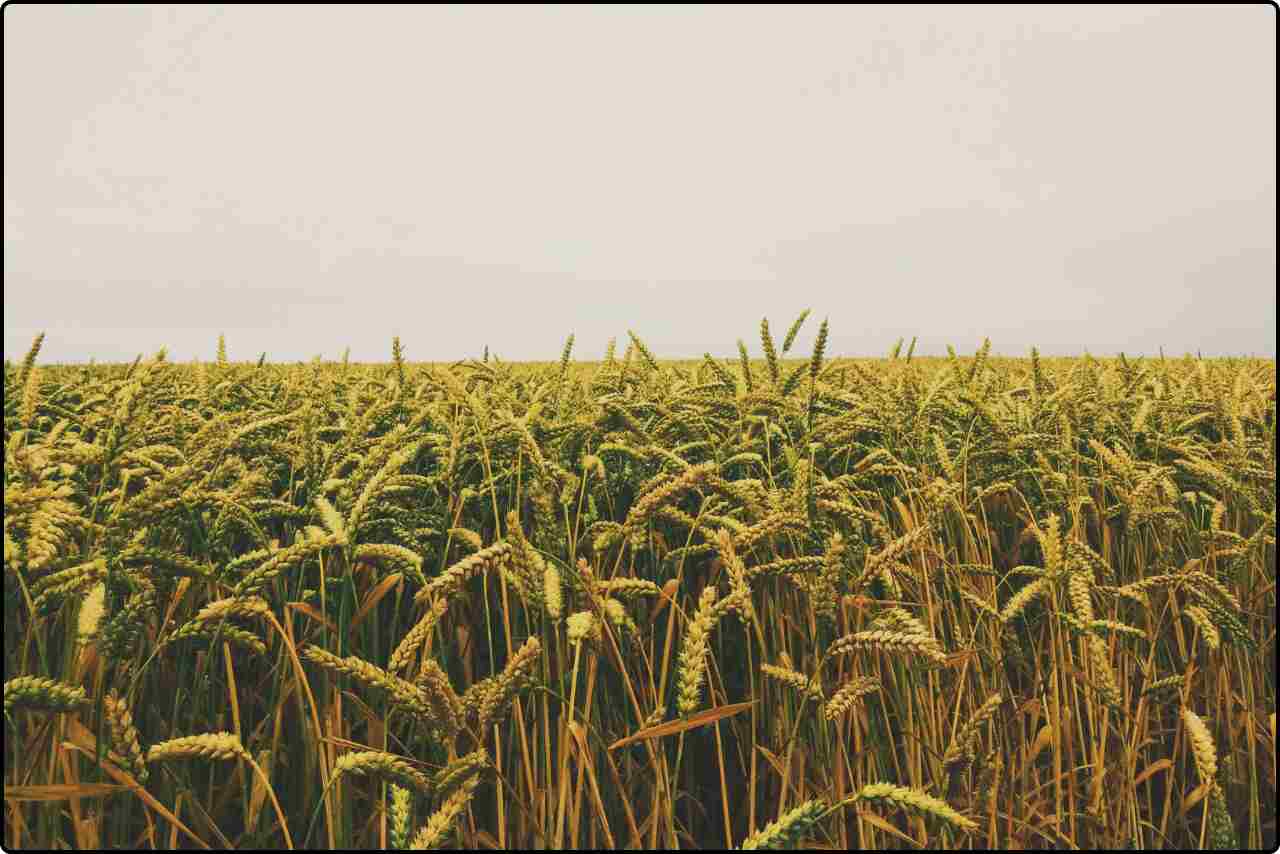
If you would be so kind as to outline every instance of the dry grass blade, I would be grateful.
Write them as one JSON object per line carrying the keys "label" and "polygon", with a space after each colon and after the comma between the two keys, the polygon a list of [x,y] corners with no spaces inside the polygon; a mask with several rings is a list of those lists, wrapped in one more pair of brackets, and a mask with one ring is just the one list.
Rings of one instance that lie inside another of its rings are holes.
{"label": "dry grass blade", "polygon": [[382,599],[402,581],[402,574],[394,573],[383,578],[374,589],[367,594],[359,609],[351,619],[348,629],[348,634],[354,634],[363,622]]}
{"label": "dry grass blade", "polygon": [[660,724],[640,730],[611,744],[608,749],[612,751],[636,742],[675,734],[711,724],[718,720],[737,714],[752,707],[757,701],[724,705],[693,714],[685,719]]}
{"label": "dry grass blade", "polygon": [[4,786],[4,796],[5,800],[26,801],[58,801],[82,798],[105,797],[117,793],[130,791],[129,787],[122,785],[91,783],[72,784],[26,785]]}

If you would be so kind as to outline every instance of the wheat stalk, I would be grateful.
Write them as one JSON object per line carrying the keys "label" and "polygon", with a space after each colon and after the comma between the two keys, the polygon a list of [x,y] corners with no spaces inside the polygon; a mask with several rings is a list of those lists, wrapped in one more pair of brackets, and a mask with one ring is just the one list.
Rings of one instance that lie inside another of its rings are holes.
{"label": "wheat stalk", "polygon": [[677,710],[682,717],[690,715],[699,705],[710,632],[715,623],[714,606],[718,592],[713,585],[708,585],[701,593],[697,610],[687,624],[678,663]]}
{"label": "wheat stalk", "polygon": [[860,650],[885,652],[889,654],[908,653],[939,663],[945,662],[946,658],[935,639],[929,636],[915,633],[889,630],[869,630],[846,635],[834,641],[828,649],[828,655],[844,654]]}
{"label": "wheat stalk", "polygon": [[409,847],[413,850],[421,850],[439,847],[445,840],[461,813],[466,808],[479,781],[477,777],[473,776],[466,779],[441,805],[430,817],[411,841]]}
{"label": "wheat stalk", "polygon": [[4,709],[7,715],[13,708],[24,708],[66,712],[73,711],[87,704],[88,700],[83,689],[77,686],[73,686],[45,677],[20,676],[4,682]]}
{"label": "wheat stalk", "polygon": [[862,787],[851,800],[886,801],[922,814],[930,815],[963,830],[975,831],[979,828],[976,823],[957,812],[945,802],[921,791],[888,783],[874,783]]}
{"label": "wheat stalk", "polygon": [[423,794],[430,794],[431,785],[427,777],[403,759],[395,755],[378,751],[346,752],[338,758],[334,765],[333,776],[335,780],[344,774],[377,777],[414,789]]}
{"label": "wheat stalk", "polygon": [[195,758],[222,760],[239,759],[251,759],[235,734],[227,732],[218,732],[180,737],[152,745],[147,754],[147,762]]}
{"label": "wheat stalk", "polygon": [[1192,749],[1198,774],[1202,783],[1210,785],[1214,784],[1217,767],[1217,754],[1213,739],[1207,727],[1198,715],[1185,706],[1181,709],[1181,715]]}
{"label": "wheat stalk", "polygon": [[390,658],[387,669],[393,673],[403,671],[410,666],[419,649],[429,641],[435,626],[448,607],[448,599],[441,598],[433,601],[428,607],[426,613],[402,639],[397,645]]}
{"label": "wheat stalk", "polygon": [[103,709],[110,728],[113,744],[119,753],[125,760],[131,773],[141,783],[145,783],[149,775],[139,741],[138,730],[134,727],[131,714],[125,702],[110,694],[103,698]]}
{"label": "wheat stalk", "polygon": [[744,840],[740,850],[775,850],[791,848],[808,835],[810,830],[827,811],[826,802],[820,799],[813,799],[799,805]]}

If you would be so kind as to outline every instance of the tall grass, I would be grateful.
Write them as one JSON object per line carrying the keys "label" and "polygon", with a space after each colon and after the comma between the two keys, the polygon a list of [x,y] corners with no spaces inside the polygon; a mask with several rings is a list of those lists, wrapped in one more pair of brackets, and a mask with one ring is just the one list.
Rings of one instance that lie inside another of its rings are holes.
{"label": "tall grass", "polygon": [[789,847],[1276,847],[1275,362],[1258,360],[996,357],[921,359],[899,345],[882,361],[828,355],[824,321],[805,360],[794,359],[807,311],[775,347],[767,321],[760,326],[762,355],[661,363],[635,332],[601,364],[573,363],[571,335],[558,362],[512,365],[491,354],[445,366],[414,364],[397,338],[387,365],[232,363],[221,340],[216,362],[174,365],[162,353],[130,365],[38,366],[39,338],[22,363],[4,365],[5,843],[8,847]]}

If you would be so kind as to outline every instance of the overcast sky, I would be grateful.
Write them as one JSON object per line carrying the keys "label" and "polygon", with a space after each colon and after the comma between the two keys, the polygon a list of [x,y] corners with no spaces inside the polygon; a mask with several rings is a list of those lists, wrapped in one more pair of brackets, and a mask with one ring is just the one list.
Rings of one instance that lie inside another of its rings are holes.
{"label": "overcast sky", "polygon": [[734,355],[739,336],[759,354],[758,320],[767,315],[778,338],[803,307],[814,311],[796,348],[808,351],[821,316],[831,317],[830,355],[883,355],[899,336],[919,335],[918,353],[971,352],[989,335],[996,353],[1071,353],[1276,354],[1276,13],[1263,4],[1237,7],[509,7],[4,7],[4,356],[20,359],[37,331],[48,330],[41,361],[124,360],[168,346],[171,359],[212,358],[222,331],[232,359],[336,357],[385,361],[398,333],[411,360],[452,360],[490,349],[507,359],[555,359],[571,331],[579,358],[599,358],[610,338],[634,328],[658,356]]}

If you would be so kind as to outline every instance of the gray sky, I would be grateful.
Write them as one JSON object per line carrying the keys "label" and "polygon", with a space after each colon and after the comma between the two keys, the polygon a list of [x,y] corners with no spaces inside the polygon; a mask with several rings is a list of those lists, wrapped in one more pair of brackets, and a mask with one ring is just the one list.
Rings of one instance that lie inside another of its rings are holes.
{"label": "gray sky", "polygon": [[796,348],[807,352],[821,316],[831,317],[830,355],[883,354],[899,336],[920,335],[917,353],[972,352],[988,334],[997,353],[1137,353],[1276,354],[1276,13],[1263,4],[1237,7],[538,7],[5,7],[4,12],[4,355],[19,359],[38,330],[48,330],[41,361],[123,360],[167,346],[172,359],[211,358],[224,331],[232,359],[336,357],[386,361],[398,333],[411,360],[449,360],[491,349],[507,359],[554,359],[571,331],[579,358],[600,357],[609,338],[634,328],[658,356],[733,355],[740,336],[759,354],[758,321],[766,314],[779,338],[802,308],[814,309]]}

